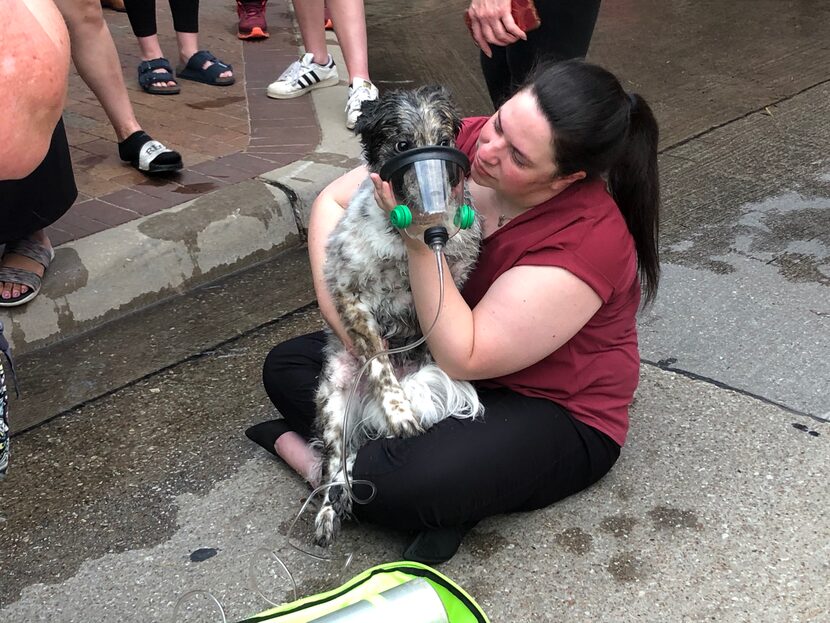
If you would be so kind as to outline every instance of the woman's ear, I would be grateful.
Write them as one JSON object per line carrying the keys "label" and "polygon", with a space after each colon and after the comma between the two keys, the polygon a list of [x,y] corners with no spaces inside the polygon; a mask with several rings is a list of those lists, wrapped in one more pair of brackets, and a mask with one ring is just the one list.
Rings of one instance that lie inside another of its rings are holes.
{"label": "woman's ear", "polygon": [[585,179],[587,175],[585,171],[577,171],[568,175],[560,176],[555,177],[552,181],[550,187],[558,193],[564,190],[574,183]]}

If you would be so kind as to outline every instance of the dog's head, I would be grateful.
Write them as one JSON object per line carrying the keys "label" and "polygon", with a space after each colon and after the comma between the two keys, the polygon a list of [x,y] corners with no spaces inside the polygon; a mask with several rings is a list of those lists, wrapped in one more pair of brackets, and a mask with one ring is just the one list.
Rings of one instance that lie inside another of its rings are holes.
{"label": "dog's head", "polygon": [[385,93],[377,100],[364,102],[354,132],[360,136],[365,161],[372,172],[378,172],[383,164],[394,156],[413,148],[434,145],[455,146],[455,140],[461,128],[460,115],[446,88],[439,86],[425,86],[412,90],[396,90]]}

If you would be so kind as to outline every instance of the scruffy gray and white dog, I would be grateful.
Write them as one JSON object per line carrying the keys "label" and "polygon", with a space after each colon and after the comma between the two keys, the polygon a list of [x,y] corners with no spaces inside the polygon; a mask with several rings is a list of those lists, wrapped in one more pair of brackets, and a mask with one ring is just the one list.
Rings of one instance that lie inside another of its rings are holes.
{"label": "scruffy gray and white dog", "polygon": [[[332,332],[324,350],[325,360],[318,389],[316,431],[322,446],[322,483],[343,482],[344,458],[341,454],[344,433],[349,441],[345,465],[350,477],[357,449],[370,439],[388,436],[412,437],[447,417],[474,417],[482,410],[472,384],[453,380],[435,365],[425,344],[401,354],[377,357],[370,363],[353,400],[347,432],[343,430],[344,409],[356,375],[364,363],[375,353],[415,342],[422,335],[410,289],[406,251],[400,233],[393,228],[386,213],[375,202],[372,182],[366,177],[327,243],[324,278],[353,345],[351,353]],[[377,101],[365,103],[355,131],[359,134],[368,170],[378,173],[385,161],[409,149],[432,145],[454,146],[461,124],[460,116],[446,89],[439,87],[424,87],[414,90],[388,92]],[[444,253],[455,283],[461,287],[477,259],[481,235],[479,220],[469,229],[461,230],[447,242]],[[328,545],[338,532],[341,520],[350,514],[352,501],[342,485],[328,488],[315,521],[317,544]]]}

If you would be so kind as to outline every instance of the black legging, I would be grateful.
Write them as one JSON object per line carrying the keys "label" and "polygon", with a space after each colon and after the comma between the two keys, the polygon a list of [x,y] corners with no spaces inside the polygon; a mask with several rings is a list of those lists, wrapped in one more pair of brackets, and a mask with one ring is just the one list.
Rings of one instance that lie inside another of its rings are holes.
{"label": "black legging", "polygon": [[[526,397],[506,389],[479,391],[485,410],[483,419],[474,421],[451,418],[438,423],[422,435],[406,439],[392,438],[370,441],[358,451],[352,478],[370,480],[377,488],[377,495],[369,505],[354,505],[358,517],[394,527],[417,530],[466,525],[492,515],[541,508],[588,487],[607,473],[619,456],[620,447],[606,435],[576,420],[562,407],[548,400]],[[314,397],[322,365],[323,332],[318,332],[287,341],[272,349],[264,363],[263,380],[268,395],[292,429],[308,439],[315,412]],[[369,494],[367,489],[356,484],[355,491],[361,498]]]}
{"label": "black legging", "polygon": [[[125,6],[133,32],[136,37],[147,37],[157,34],[156,13],[156,5],[155,0],[125,0]],[[199,0],[169,0],[170,7],[175,31],[186,33],[198,33],[198,22]]]}
{"label": "black legging", "polygon": [[0,181],[0,244],[21,240],[54,223],[70,209],[77,197],[77,191],[64,124],[62,118],[55,127],[49,149],[43,161],[33,172],[23,179]]}
{"label": "black legging", "polygon": [[564,60],[584,57],[588,50],[600,6],[600,0],[536,0],[536,6],[542,23],[538,29],[528,32],[526,41],[520,40],[507,46],[490,45],[493,55],[490,59],[482,52],[480,56],[482,70],[493,105],[497,108],[509,98],[518,87],[522,85],[536,62],[547,60]]}

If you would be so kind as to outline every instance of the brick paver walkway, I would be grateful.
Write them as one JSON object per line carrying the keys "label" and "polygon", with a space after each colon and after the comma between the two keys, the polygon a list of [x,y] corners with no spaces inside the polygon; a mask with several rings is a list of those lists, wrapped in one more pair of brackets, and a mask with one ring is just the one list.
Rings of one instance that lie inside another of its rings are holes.
{"label": "brick paver walkway", "polygon": [[[181,93],[173,97],[145,94],[137,84],[138,48],[125,14],[104,10],[120,56],[128,89],[138,120],[150,135],[181,153],[186,167],[181,173],[165,177],[146,177],[118,158],[115,133],[97,99],[73,70],[70,76],[69,96],[64,116],[80,195],[72,209],[48,230],[53,244],[61,244],[176,205],[225,185],[236,183],[290,163],[309,153],[320,140],[319,127],[308,96],[282,102],[265,97],[265,87],[298,55],[293,19],[287,8],[287,0],[270,0],[268,7],[269,40],[245,43],[237,39],[235,0],[202,0],[200,12],[200,46],[233,66],[237,80],[231,87],[215,87],[180,79]],[[167,2],[157,1],[159,36],[164,51],[175,68],[178,54]]]}

